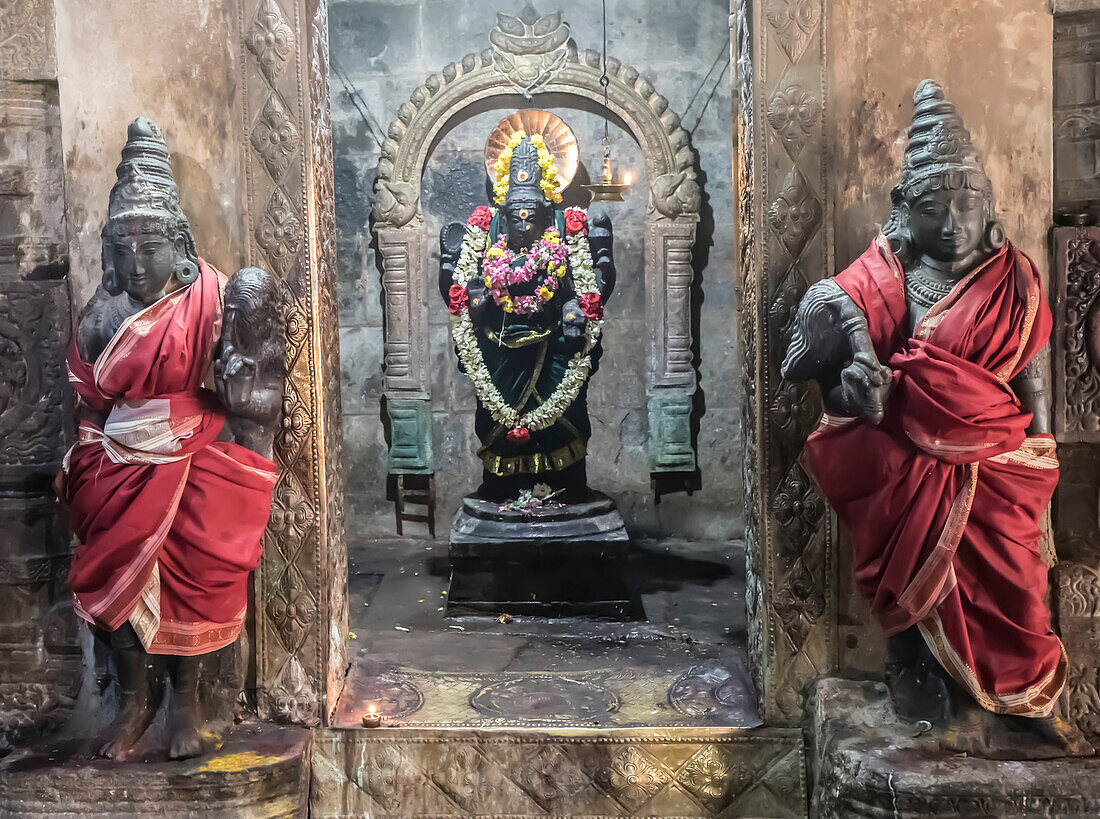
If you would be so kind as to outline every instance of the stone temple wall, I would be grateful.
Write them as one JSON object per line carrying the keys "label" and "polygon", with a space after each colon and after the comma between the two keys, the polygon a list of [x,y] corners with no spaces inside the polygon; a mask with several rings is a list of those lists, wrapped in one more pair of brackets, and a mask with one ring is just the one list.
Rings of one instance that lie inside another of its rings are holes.
{"label": "stone temple wall", "polygon": [[[589,393],[594,431],[589,462],[590,484],[614,496],[635,533],[731,539],[742,533],[740,435],[736,411],[740,388],[735,375],[733,247],[729,82],[725,75],[728,53],[728,4],[711,0],[658,6],[639,0],[608,1],[608,52],[648,75],[692,133],[705,199],[696,248],[696,285],[693,297],[700,388],[697,396],[699,487],[693,494],[669,493],[655,506],[649,478],[646,443],[644,284],[642,280],[645,173],[641,150],[625,131],[610,125],[616,174],[631,170],[635,184],[623,203],[612,206],[619,280],[605,327],[605,356]],[[380,267],[368,226],[380,140],[399,106],[428,75],[468,53],[484,49],[498,9],[519,13],[521,4],[431,0],[396,2],[335,0],[331,4],[332,111],[335,147],[342,380],[348,477],[348,525],[351,538],[393,533],[393,512],[385,487],[387,448],[382,420],[382,303]],[[428,161],[421,194],[429,235],[429,310],[436,487],[440,497],[436,520],[445,527],[463,494],[474,488],[480,477],[473,426],[474,397],[471,385],[456,369],[445,309],[435,290],[438,227],[488,202],[482,153],[487,133],[508,110],[480,111],[443,134]],[[539,12],[561,9],[580,49],[601,47],[600,6],[581,2],[541,3]],[[565,119],[579,138],[582,165],[598,176],[603,119],[593,112],[550,108]]]}

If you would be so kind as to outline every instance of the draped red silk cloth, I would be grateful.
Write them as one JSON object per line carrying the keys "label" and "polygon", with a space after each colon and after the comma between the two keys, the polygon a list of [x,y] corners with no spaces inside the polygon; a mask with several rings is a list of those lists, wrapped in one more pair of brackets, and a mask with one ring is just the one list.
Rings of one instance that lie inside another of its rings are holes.
{"label": "draped red silk cloth", "polygon": [[84,405],[110,415],[103,429],[84,420],[57,484],[79,542],[68,578],[79,615],[112,632],[130,620],[149,653],[184,655],[204,654],[230,644],[238,636],[245,614],[249,573],[258,566],[276,473],[273,462],[235,443],[216,441],[225,418],[214,394],[202,387],[220,335],[225,276],[200,259],[200,276],[194,283],[167,296],[127,320],[92,366],[83,360],[73,339],[68,355],[69,378]]}
{"label": "draped red silk cloth", "polygon": [[883,422],[877,428],[860,419],[825,417],[806,445],[807,464],[823,492],[851,533],[856,584],[889,635],[917,625],[938,662],[987,710],[1026,716],[1049,715],[1065,682],[1067,662],[1062,644],[1052,630],[1046,602],[1047,570],[1038,551],[1039,518],[1048,505],[1059,477],[1053,437],[1025,435],[1030,419],[1008,384],[1047,342],[1052,322],[1035,265],[1010,243],[962,281],[923,318],[910,338],[902,268],[881,237],[835,280],[867,316],[871,338],[880,361],[891,368],[894,379]]}

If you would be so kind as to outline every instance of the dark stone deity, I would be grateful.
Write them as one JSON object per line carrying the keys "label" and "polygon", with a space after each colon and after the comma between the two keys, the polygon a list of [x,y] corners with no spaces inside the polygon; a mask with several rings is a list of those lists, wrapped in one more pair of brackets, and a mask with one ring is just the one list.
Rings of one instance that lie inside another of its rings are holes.
{"label": "dark stone deity", "polygon": [[228,279],[197,255],[189,223],[180,206],[167,148],[157,125],[142,117],[130,124],[102,235],[103,276],[96,293],[81,311],[68,358],[70,379],[78,396],[79,436],[56,483],[79,541],[69,578],[76,610],[110,649],[121,699],[118,716],[92,750],[106,757],[124,759],[151,723],[170,680],[169,757],[182,758],[201,754],[204,718],[198,696],[201,659],[236,642],[246,615],[249,574],[258,564],[275,478],[271,449],[281,403],[284,349],[280,299],[275,280],[262,270],[247,268]]}
{"label": "dark stone deity", "polygon": [[496,194],[500,210],[478,207],[465,226],[454,222],[441,233],[440,291],[455,319],[454,335],[461,368],[474,382],[478,398],[475,425],[484,472],[478,498],[502,501],[541,483],[550,487],[561,501],[576,502],[588,497],[585,460],[591,429],[587,408],[587,381],[596,373],[602,351],[599,337],[603,309],[615,285],[611,222],[605,212],[589,215],[580,208],[557,209],[555,159],[540,136],[516,131],[497,162]]}
{"label": "dark stone deity", "polygon": [[[925,79],[914,92],[915,111],[890,221],[868,250],[845,271],[810,287],[801,303],[782,373],[790,381],[817,380],[824,400],[825,416],[807,443],[806,463],[849,532],[856,584],[888,634],[886,677],[899,717],[946,729],[941,743],[950,749],[988,757],[1033,758],[1092,754],[1092,749],[1077,728],[1052,713],[1067,678],[1067,656],[1051,625],[1046,601],[1047,571],[1039,552],[1040,520],[1057,482],[1058,464],[1049,425],[1050,405],[1045,348],[1052,324],[1038,272],[1031,260],[1007,240],[995,216],[992,187],[962,120],[937,83]],[[1024,738],[1004,741],[1006,726]]]}

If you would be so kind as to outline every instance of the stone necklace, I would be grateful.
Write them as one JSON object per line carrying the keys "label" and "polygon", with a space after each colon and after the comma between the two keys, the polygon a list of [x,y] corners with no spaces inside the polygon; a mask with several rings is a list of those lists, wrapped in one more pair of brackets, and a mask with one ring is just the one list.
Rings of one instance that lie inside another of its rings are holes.
{"label": "stone necklace", "polygon": [[941,281],[925,272],[920,265],[916,265],[912,269],[905,271],[905,278],[907,293],[912,300],[923,307],[930,308],[947,296],[956,285],[957,281]]}

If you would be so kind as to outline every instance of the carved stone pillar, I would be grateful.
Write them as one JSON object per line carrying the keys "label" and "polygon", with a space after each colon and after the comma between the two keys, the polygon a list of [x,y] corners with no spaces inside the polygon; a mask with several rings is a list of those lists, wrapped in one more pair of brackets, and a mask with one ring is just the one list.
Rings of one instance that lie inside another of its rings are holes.
{"label": "carved stone pillar", "polygon": [[826,168],[825,123],[826,29],[829,4],[824,0],[732,0],[731,15],[736,111],[737,254],[740,298],[739,313],[744,394],[743,423],[747,509],[748,594],[750,645],[766,722],[787,725],[801,719],[804,688],[812,678],[835,665],[836,594],[834,540],[830,514],[799,460],[804,442],[821,412],[817,388],[785,382],[778,374],[797,306],[808,285],[831,273],[833,248]]}
{"label": "carved stone pillar", "polygon": [[71,540],[50,485],[72,436],[68,425],[72,409],[64,362],[69,330],[69,297],[64,277],[69,263],[63,223],[60,121],[54,53],[52,3],[42,0],[17,0],[0,11],[0,658],[0,756],[22,737],[62,722],[79,689],[82,668],[79,636],[66,585]]}
{"label": "carved stone pillar", "polygon": [[327,718],[342,685],[347,637],[347,573],[344,535],[342,442],[337,311],[335,301],[335,228],[331,134],[329,116],[327,0],[236,0],[241,47],[241,113],[248,142],[244,149],[247,174],[248,230],[247,263],[269,269],[286,283],[288,374],[284,394],[283,428],[276,438],[275,457],[280,473],[256,585],[256,671],[261,715],[284,721],[313,725]]}

